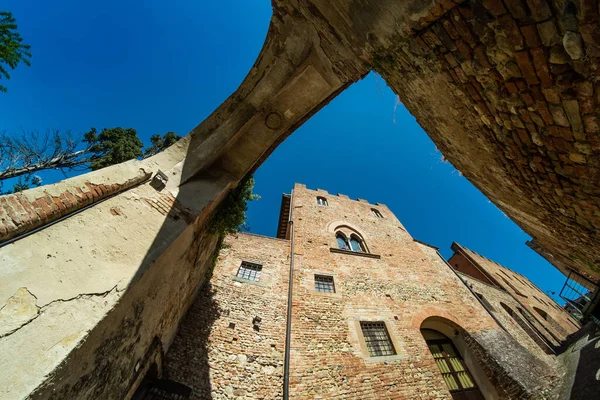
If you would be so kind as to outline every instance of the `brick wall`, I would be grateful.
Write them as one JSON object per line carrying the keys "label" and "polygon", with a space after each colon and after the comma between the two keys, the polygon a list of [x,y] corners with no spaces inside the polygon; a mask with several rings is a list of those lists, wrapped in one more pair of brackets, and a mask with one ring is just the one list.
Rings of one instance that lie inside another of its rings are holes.
{"label": "brick wall", "polygon": [[[452,321],[458,326],[486,340],[483,331],[497,338],[501,336],[498,326],[432,247],[415,242],[385,205],[356,201],[322,191],[313,191],[296,184],[293,194],[292,207],[295,224],[295,271],[292,328],[291,393],[296,393],[296,398],[328,397],[334,393],[341,398],[414,398],[427,392],[427,398],[449,398],[447,390],[420,332],[421,323],[428,318],[436,316]],[[385,361],[367,358],[363,349],[359,325],[360,320],[384,320],[396,345],[397,357]],[[336,245],[334,230],[339,224],[352,228],[362,235],[370,252],[381,257],[375,258],[331,251]],[[314,274],[333,274],[336,286],[336,295],[317,293],[314,288]],[[327,197],[328,206],[317,205],[316,196]],[[374,216],[370,208],[377,208],[384,218]],[[482,362],[489,362],[489,357],[479,357]]]}
{"label": "brick wall", "polygon": [[493,314],[514,338],[531,352],[548,363],[553,363],[552,358],[548,356],[547,350],[552,350],[545,345],[543,339],[533,339],[507,312],[501,305],[502,302],[516,312],[519,305],[510,294],[496,287],[477,280],[468,275],[462,275],[475,292],[482,295],[486,302],[491,305]]}
{"label": "brick wall", "polygon": [[56,220],[64,216],[142,182],[148,179],[152,175],[141,170],[136,176],[123,182],[116,183],[106,182],[102,184],[96,184],[89,181],[72,183],[63,190],[53,190],[52,186],[34,189],[4,196],[0,196],[0,244],[18,235],[32,230]]}
{"label": "brick wall", "polygon": [[[294,224],[294,288],[291,324],[290,397],[296,399],[329,398],[348,398],[449,399],[450,395],[420,330],[423,325],[435,321],[446,321],[451,338],[458,338],[474,372],[486,374],[481,381],[493,398],[528,397],[553,380],[554,375],[548,365],[537,358],[546,356],[523,334],[513,337],[503,331],[434,248],[414,240],[385,205],[307,189],[302,185],[295,185],[291,207]],[[226,239],[227,246],[221,253],[208,286],[203,289],[185,318],[165,359],[167,377],[193,387],[195,398],[281,398],[290,248],[291,241],[242,234]],[[381,358],[368,355],[359,321],[385,321],[396,354]],[[338,250],[335,234],[338,229],[361,236],[369,254]],[[243,260],[264,265],[259,282],[248,282],[234,278]],[[314,280],[315,274],[333,276],[336,293],[316,292]],[[326,197],[328,206],[317,205],[317,196]],[[257,331],[254,327],[253,319],[258,316],[261,320]],[[518,343],[520,339],[535,352],[531,353]],[[384,218],[379,218],[371,211],[376,208]],[[506,356],[505,347],[511,347],[510,355]]]}
{"label": "brick wall", "polygon": [[437,11],[423,18],[410,39],[398,42],[374,59],[374,66],[400,98],[449,161],[559,262],[596,279],[600,277],[600,239],[597,234],[600,226],[600,196],[597,183],[600,177],[600,130],[598,122],[600,59],[599,10],[595,1],[539,0],[467,0],[461,2],[441,1]]}
{"label": "brick wall", "polygon": [[559,306],[546,294],[525,277],[477,253],[455,243],[452,248],[459,252],[452,256],[456,259],[462,258],[466,262],[474,263],[490,275],[502,289],[511,296],[513,305],[507,304],[521,315],[520,309],[524,311],[526,319],[554,346],[558,346],[571,334],[577,331],[579,326],[565,310]]}
{"label": "brick wall", "polygon": [[[262,399],[276,399],[282,397],[284,351],[289,263],[289,241],[246,234],[227,237],[224,248],[220,253],[209,284],[203,287],[180,326],[179,331],[166,357],[165,368],[168,377],[192,387],[195,399],[248,397]],[[242,260],[262,264],[262,272],[259,282],[246,282],[235,279]],[[258,316],[261,320],[254,328],[253,319]]]}

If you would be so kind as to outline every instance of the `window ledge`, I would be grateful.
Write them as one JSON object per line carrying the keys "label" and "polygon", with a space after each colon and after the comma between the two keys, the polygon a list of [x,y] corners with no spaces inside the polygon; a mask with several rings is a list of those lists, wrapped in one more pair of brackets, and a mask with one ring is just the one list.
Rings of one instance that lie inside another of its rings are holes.
{"label": "window ledge", "polygon": [[242,283],[255,285],[257,286],[264,287],[266,286],[263,282],[251,280],[243,278],[237,277],[238,276],[233,276],[232,279],[233,281]]}
{"label": "window ledge", "polygon": [[370,357],[364,358],[364,361],[369,363],[374,362],[389,362],[401,360],[406,359],[406,355],[401,354],[397,354],[397,355],[388,356],[384,356]]}
{"label": "window ledge", "polygon": [[352,255],[370,258],[379,259],[382,257],[379,255],[369,253],[350,251],[352,250],[345,250],[331,247],[330,250],[333,253],[338,253],[343,254]]}
{"label": "window ledge", "polygon": [[328,297],[328,298],[341,300],[342,297],[340,292],[321,292],[314,290],[313,289],[312,293],[318,296]]}

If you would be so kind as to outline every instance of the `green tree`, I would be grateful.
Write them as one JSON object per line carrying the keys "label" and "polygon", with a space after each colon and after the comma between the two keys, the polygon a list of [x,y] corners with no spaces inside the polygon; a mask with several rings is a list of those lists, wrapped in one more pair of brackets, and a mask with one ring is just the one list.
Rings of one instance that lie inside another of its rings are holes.
{"label": "green tree", "polygon": [[168,132],[162,136],[158,134],[152,135],[150,139],[152,145],[144,151],[144,158],[152,156],[169,147],[180,139],[182,137],[173,132]]}
{"label": "green tree", "polygon": [[246,221],[247,202],[260,199],[259,195],[253,193],[253,188],[255,182],[253,176],[247,176],[239,182],[238,186],[232,190],[228,194],[215,211],[209,224],[209,232],[219,234],[222,238],[226,235],[249,230]]}
{"label": "green tree", "polygon": [[[10,12],[4,11],[0,11],[0,79],[10,79],[10,75],[7,68],[14,69],[22,62],[29,67],[30,63],[31,53],[29,52],[30,46],[22,43],[22,38],[17,31],[16,21]],[[0,83],[0,92],[6,92],[7,88]]]}
{"label": "green tree", "polygon": [[116,127],[118,128],[104,129],[97,136],[95,127],[84,135],[84,141],[90,145],[89,150],[91,157],[90,167],[93,171],[107,166],[116,164],[143,156],[142,150],[143,144],[137,136],[136,130],[132,128],[126,128]]}
{"label": "green tree", "polygon": [[20,135],[0,133],[0,194],[8,192],[2,192],[2,183],[10,179],[18,179],[12,190],[16,192],[27,189],[31,186],[37,186],[41,185],[41,179],[35,173],[45,170],[77,171],[94,170],[136,158],[149,157],[167,148],[181,137],[171,131],[163,135],[153,135],[151,139],[152,144],[143,152],[143,144],[137,136],[135,129],[118,127],[109,129],[104,129],[98,134],[96,129],[92,128],[89,132],[82,136],[72,136],[70,132],[51,131],[44,134],[40,134],[36,132],[25,133]]}

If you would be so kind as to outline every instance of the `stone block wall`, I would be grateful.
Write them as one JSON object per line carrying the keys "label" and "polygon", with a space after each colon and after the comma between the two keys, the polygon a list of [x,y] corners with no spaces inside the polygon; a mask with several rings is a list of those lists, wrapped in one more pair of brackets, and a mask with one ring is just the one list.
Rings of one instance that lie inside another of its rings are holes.
{"label": "stone block wall", "polygon": [[[263,399],[277,399],[282,397],[287,297],[290,247],[289,241],[242,233],[235,236],[229,236],[214,268],[210,282],[203,287],[184,319],[177,335],[166,357],[165,372],[168,378],[185,384],[192,388],[194,399],[250,398]],[[237,279],[236,276],[242,260],[263,265],[259,282]],[[255,317],[261,318],[257,323]]]}
{"label": "stone block wall", "polygon": [[566,265],[596,280],[600,279],[600,229],[600,194],[597,183],[600,179],[600,130],[598,122],[600,99],[600,44],[599,11],[597,2],[584,0],[467,0],[463,1],[440,1],[440,7],[420,19],[421,23],[406,40],[400,40],[374,59],[374,66],[396,93],[449,161],[522,228],[561,265]]}

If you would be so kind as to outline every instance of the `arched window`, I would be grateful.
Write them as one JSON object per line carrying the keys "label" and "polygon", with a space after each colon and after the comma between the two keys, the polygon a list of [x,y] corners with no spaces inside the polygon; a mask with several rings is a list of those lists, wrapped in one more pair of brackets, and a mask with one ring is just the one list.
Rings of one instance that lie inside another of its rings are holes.
{"label": "arched window", "polygon": [[328,206],[328,202],[326,198],[321,196],[319,196],[315,199],[317,200],[317,204],[320,205],[324,206]]}
{"label": "arched window", "polygon": [[338,243],[338,248],[344,250],[350,250],[350,246],[344,234],[340,232],[339,231],[336,235],[337,245]]}
{"label": "arched window", "polygon": [[357,252],[365,252],[364,247],[360,238],[359,238],[355,235],[351,235],[350,242],[350,250]]}
{"label": "arched window", "polygon": [[507,305],[503,303],[499,303],[502,307],[513,319],[530,337],[545,353],[549,354],[553,354],[553,351],[549,344],[536,333],[533,328]]}
{"label": "arched window", "polygon": [[534,306],[533,308],[544,320],[548,320],[548,314],[544,311]]}
{"label": "arched window", "polygon": [[545,320],[561,335],[564,337],[568,336],[568,333],[565,328],[561,325],[545,311],[539,308],[534,306],[533,309]]}
{"label": "arched window", "polygon": [[341,224],[331,230],[336,233],[335,234],[336,241],[338,249],[359,253],[369,254],[370,252],[368,247],[364,240],[362,235],[354,228],[350,227],[346,225]]}
{"label": "arched window", "polygon": [[383,218],[383,216],[380,212],[379,210],[372,208],[371,210],[374,215],[379,218]]}

